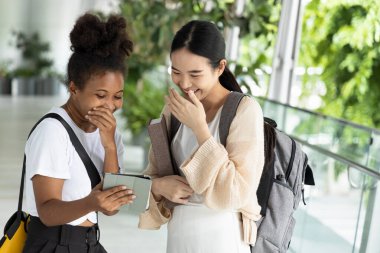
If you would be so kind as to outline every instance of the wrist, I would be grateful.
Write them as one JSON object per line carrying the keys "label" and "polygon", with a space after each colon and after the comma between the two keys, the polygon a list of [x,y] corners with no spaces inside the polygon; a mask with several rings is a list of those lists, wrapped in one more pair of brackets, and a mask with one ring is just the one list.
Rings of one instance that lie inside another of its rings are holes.
{"label": "wrist", "polygon": [[104,146],[105,153],[106,152],[113,152],[117,151],[116,144],[114,143],[112,144],[111,144]]}
{"label": "wrist", "polygon": [[99,211],[97,207],[94,203],[91,198],[92,196],[92,194],[89,195],[84,198],[83,197],[84,203],[84,208],[86,209],[86,213],[94,212]]}
{"label": "wrist", "polygon": [[114,166],[116,167],[111,167],[103,168],[103,175],[104,177],[104,173],[120,173],[119,168],[120,167],[118,167]]}
{"label": "wrist", "polygon": [[193,130],[198,142],[199,147],[200,146],[211,137],[211,133],[210,132],[207,124],[203,124],[198,127],[194,129]]}
{"label": "wrist", "polygon": [[161,179],[160,178],[156,178],[152,180],[152,186],[151,191],[155,200],[158,202],[159,201],[162,199],[162,196],[159,190],[161,186],[160,187],[161,183]]}

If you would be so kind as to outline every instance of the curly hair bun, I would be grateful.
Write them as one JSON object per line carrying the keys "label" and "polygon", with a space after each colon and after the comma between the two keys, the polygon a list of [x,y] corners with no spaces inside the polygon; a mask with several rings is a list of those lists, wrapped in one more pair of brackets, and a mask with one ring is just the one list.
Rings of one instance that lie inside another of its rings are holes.
{"label": "curly hair bun", "polygon": [[118,16],[110,16],[106,22],[101,21],[100,18],[92,14],[86,13],[78,19],[73,29],[70,34],[70,39],[72,44],[71,48],[74,53],[92,54],[100,57],[119,56],[123,58],[130,55],[133,49],[133,44],[128,35],[126,29],[127,26],[125,18]]}

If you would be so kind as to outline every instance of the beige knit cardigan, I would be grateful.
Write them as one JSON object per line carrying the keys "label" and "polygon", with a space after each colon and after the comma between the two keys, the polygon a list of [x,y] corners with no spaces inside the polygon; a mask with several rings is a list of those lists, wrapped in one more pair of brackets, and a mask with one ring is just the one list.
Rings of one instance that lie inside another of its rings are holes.
{"label": "beige knit cardigan", "polygon": [[[202,194],[204,198],[204,204],[211,209],[221,209],[238,210],[242,214],[244,242],[251,244],[255,244],[257,232],[256,221],[260,220],[260,207],[257,201],[256,194],[264,163],[264,144],[263,115],[260,105],[252,98],[246,96],[242,100],[237,110],[236,115],[231,124],[229,133],[225,147],[219,143],[212,137],[202,144],[180,167],[194,192],[198,194]],[[149,209],[140,215],[139,228],[148,229],[159,229],[161,225],[169,221],[171,217],[171,210],[165,207],[164,200],[156,202],[151,193]],[[151,148],[149,154],[149,163],[147,169],[144,174],[150,175],[153,178],[157,177],[157,169],[155,165],[155,161]],[[170,113],[168,108],[164,108],[163,113],[167,120],[167,126],[170,126]]]}

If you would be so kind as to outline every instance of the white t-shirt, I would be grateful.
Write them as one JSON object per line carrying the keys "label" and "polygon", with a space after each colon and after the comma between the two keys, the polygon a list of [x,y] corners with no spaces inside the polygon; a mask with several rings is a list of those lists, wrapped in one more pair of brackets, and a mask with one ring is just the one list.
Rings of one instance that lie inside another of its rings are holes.
{"label": "white t-shirt", "polygon": [[[62,191],[62,201],[74,201],[88,196],[91,191],[91,182],[86,169],[83,163],[75,149],[65,128],[58,120],[51,118],[46,118],[35,129],[27,141],[25,146],[26,162],[26,180],[25,184],[26,194],[26,207],[25,211],[34,216],[38,216],[32,182],[31,178],[36,174],[54,178],[64,179]],[[76,125],[63,108],[56,107],[51,109],[49,113],[56,113],[63,117],[73,130],[101,175],[103,168],[104,157],[105,153],[100,138],[99,130],[90,133],[86,133]],[[121,135],[116,131],[115,136],[120,169],[121,168],[124,151]],[[71,225],[78,225],[82,223],[87,219],[94,223],[97,223],[96,212],[92,212],[68,223]]]}

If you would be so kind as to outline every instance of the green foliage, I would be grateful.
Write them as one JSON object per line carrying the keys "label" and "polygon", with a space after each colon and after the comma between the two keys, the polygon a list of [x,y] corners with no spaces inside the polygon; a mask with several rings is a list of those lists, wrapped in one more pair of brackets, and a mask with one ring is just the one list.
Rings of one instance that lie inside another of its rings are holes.
{"label": "green foliage", "polygon": [[[272,63],[274,47],[276,40],[278,24],[281,7],[279,1],[271,0],[266,1],[260,0],[256,0],[252,1],[246,1],[246,3],[243,15],[237,23],[241,29],[239,57],[236,63],[236,67],[235,72],[236,76],[249,75],[255,82],[259,86],[263,83],[269,82],[270,74],[267,70]],[[264,82],[260,81],[256,70],[262,70],[258,72],[263,73]],[[240,83],[248,89],[249,93],[251,93],[247,83]]]}
{"label": "green foliage", "polygon": [[154,70],[144,73],[137,86],[129,85],[125,85],[124,94],[125,101],[123,107],[123,115],[125,115],[127,120],[127,124],[133,135],[139,135],[147,125],[149,120],[159,116],[164,105],[164,97],[166,93],[167,87],[165,84],[167,75],[165,68],[156,68]]}
{"label": "green foliage", "polygon": [[[380,98],[380,2],[376,0],[361,1],[357,0],[334,0],[330,1],[312,0],[306,7],[303,25],[303,34],[301,46],[301,64],[307,67],[319,66],[323,69],[321,79],[325,83],[327,92],[323,97],[324,103],[320,111],[326,114],[356,122],[368,126],[380,128],[380,113],[378,109]],[[310,80],[306,77],[306,83]]]}
{"label": "green foliage", "polygon": [[[312,0],[306,7],[304,19],[300,58],[300,63],[306,67],[320,67],[323,71],[321,76],[304,76],[304,94],[313,90],[313,86],[322,80],[325,85],[326,93],[322,96],[323,104],[319,111],[325,114],[355,122],[371,127],[380,127],[380,113],[378,109],[378,102],[380,98],[380,15],[380,2],[373,0],[366,1],[350,0],[336,0],[328,1]],[[331,149],[342,156],[376,170],[376,167],[367,164],[366,158],[371,140],[370,132],[334,122],[335,127],[328,132],[332,139]],[[308,130],[313,129],[321,134],[325,133],[320,124],[311,124]],[[335,167],[337,174],[345,171],[346,167]]]}
{"label": "green foliage", "polygon": [[48,42],[41,41],[39,34],[35,33],[28,35],[22,32],[15,32],[13,33],[16,38],[16,48],[20,50],[22,55],[23,61],[23,65],[14,70],[12,74],[14,76],[22,76],[27,77],[36,76],[40,76],[47,73],[50,69],[53,64],[52,60],[46,57],[46,53],[48,53],[50,49],[50,46]]}
{"label": "green foliage", "polygon": [[131,131],[133,135],[137,135],[141,133],[142,129],[148,125],[150,119],[158,117],[164,104],[164,95],[166,92],[166,90],[157,87],[153,85],[148,85],[146,84],[136,89],[136,87],[130,85],[125,87],[125,102],[123,106],[123,113],[126,117],[128,122],[128,126]]}
{"label": "green foliage", "polygon": [[[262,69],[265,74],[264,67],[270,65],[273,46],[279,18],[279,1],[271,0],[267,1],[261,0],[247,1],[242,16],[235,15],[234,0],[215,0],[211,1],[191,0],[176,1],[154,0],[141,1],[137,0],[123,0],[119,6],[123,16],[127,19],[128,27],[134,43],[134,51],[128,61],[128,73],[126,81],[126,103],[130,110],[124,114],[128,117],[128,125],[134,133],[140,131],[140,127],[145,125],[150,118],[158,117],[163,103],[154,103],[152,99],[154,91],[156,99],[166,93],[166,89],[170,84],[167,78],[158,83],[157,79],[147,80],[145,73],[149,72],[158,67],[169,65],[169,53],[171,42],[176,31],[183,25],[193,19],[202,19],[212,21],[224,32],[226,27],[239,26],[241,43],[239,61],[230,63],[235,66],[235,76],[249,75],[259,84],[255,69]],[[242,78],[241,84],[249,88]],[[149,105],[142,105],[145,101],[149,101]],[[149,87],[153,85],[163,88]],[[134,109],[132,107],[143,107]],[[151,116],[153,112],[157,114]],[[152,93],[149,95],[144,93]]]}
{"label": "green foliage", "polygon": [[11,63],[11,61],[9,60],[7,61],[1,61],[0,64],[0,78],[4,78],[8,77],[10,73],[9,66]]}

